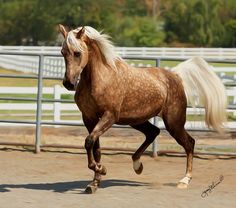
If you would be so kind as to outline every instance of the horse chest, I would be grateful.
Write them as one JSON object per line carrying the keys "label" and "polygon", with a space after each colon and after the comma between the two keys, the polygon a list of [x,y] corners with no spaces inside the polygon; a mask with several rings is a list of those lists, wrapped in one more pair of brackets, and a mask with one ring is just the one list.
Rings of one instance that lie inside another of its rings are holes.
{"label": "horse chest", "polygon": [[102,113],[95,101],[92,95],[87,90],[85,91],[81,90],[81,91],[76,92],[75,97],[75,101],[79,109],[82,113],[83,114],[87,117],[91,118],[100,117]]}

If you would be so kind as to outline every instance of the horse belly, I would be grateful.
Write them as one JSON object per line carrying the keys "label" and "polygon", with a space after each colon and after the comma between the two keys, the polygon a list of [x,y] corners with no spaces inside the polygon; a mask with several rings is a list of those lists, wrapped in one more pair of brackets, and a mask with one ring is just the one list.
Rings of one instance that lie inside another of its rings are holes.
{"label": "horse belly", "polygon": [[162,87],[164,86],[157,86],[157,84],[156,83],[153,87],[149,86],[145,86],[142,88],[136,88],[127,95],[122,104],[119,119],[119,124],[131,124],[141,123],[153,117],[158,115],[161,111],[166,99],[166,90]]}
{"label": "horse belly", "polygon": [[116,124],[123,125],[134,125],[142,123],[148,120],[153,117],[157,116],[160,113],[161,109],[157,109],[156,111],[152,111],[145,113],[138,112],[140,111],[131,112],[128,114],[124,113],[121,115],[120,116],[118,122],[116,122]]}

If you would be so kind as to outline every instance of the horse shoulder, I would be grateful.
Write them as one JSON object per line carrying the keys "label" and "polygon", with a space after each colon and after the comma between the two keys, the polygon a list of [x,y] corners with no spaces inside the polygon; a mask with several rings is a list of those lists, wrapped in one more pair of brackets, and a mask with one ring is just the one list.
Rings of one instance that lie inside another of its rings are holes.
{"label": "horse shoulder", "polygon": [[112,113],[117,117],[118,117],[120,107],[122,98],[122,89],[123,89],[120,82],[120,78],[115,71],[110,71],[110,73],[104,73],[103,76],[96,78],[98,79],[93,82],[91,89],[91,93],[90,95],[92,99],[97,107],[97,110],[100,112],[110,111]]}

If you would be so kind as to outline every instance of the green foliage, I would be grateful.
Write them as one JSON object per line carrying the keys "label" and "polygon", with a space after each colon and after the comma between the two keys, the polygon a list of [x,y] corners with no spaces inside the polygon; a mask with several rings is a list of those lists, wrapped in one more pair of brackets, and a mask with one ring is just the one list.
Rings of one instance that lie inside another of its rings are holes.
{"label": "green foliage", "polygon": [[223,0],[222,5],[220,9],[220,15],[222,22],[223,23],[225,32],[224,37],[222,42],[222,46],[227,47],[236,47],[236,5],[234,0]]}
{"label": "green foliage", "polygon": [[235,36],[236,26],[236,7],[235,0],[155,0],[151,1],[145,0],[101,0],[97,1],[87,0],[8,0],[0,0],[0,45],[49,45],[56,44],[58,34],[57,25],[61,23],[67,26],[71,29],[82,25],[89,25],[105,32],[111,35],[116,45],[123,46],[165,46],[166,44],[173,45],[173,43],[186,43],[197,46],[235,47],[236,43]]}
{"label": "green foliage", "polygon": [[122,45],[123,44],[127,46],[158,46],[162,45],[165,37],[165,35],[163,31],[161,26],[157,22],[150,18],[146,17],[141,17],[135,16],[137,17],[127,17],[123,19],[122,20],[118,28],[117,35],[114,40],[118,45]]}
{"label": "green foliage", "polygon": [[165,15],[166,19],[165,30],[170,31],[167,35],[167,42],[177,41],[184,42],[188,42],[198,46],[219,46],[223,43],[221,41],[225,34],[225,30],[221,20],[219,16],[220,9],[222,2],[218,0],[207,0],[209,1],[202,0],[193,0],[191,1],[183,0],[180,4],[179,1],[175,1],[170,11]]}
{"label": "green foliage", "polygon": [[228,20],[225,24],[225,27],[226,31],[225,36],[224,43],[226,47],[236,47],[236,19],[232,19]]}

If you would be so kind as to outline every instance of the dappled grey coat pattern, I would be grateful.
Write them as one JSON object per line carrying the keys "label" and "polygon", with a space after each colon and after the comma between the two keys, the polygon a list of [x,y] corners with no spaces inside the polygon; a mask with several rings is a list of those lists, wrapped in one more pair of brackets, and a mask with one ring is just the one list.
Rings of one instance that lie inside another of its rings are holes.
{"label": "dappled grey coat pattern", "polygon": [[[162,117],[167,130],[185,150],[187,155],[187,165],[185,177],[179,181],[178,187],[182,188],[186,188],[192,177],[192,165],[194,145],[194,139],[185,131],[184,126],[186,119],[186,112],[187,100],[185,92],[194,91],[195,99],[199,96],[207,108],[209,106],[215,110],[210,112],[206,121],[209,125],[221,132],[222,123],[225,121],[225,92],[222,84],[214,73],[206,73],[205,77],[197,77],[193,75],[201,69],[206,72],[210,69],[206,66],[202,68],[204,60],[197,58],[184,63],[172,72],[159,68],[147,68],[139,69],[130,66],[126,63],[115,53],[114,48],[107,35],[100,33],[92,27],[80,27],[67,33],[64,27],[60,24],[60,30],[65,39],[61,51],[65,59],[66,69],[65,76],[63,82],[64,86],[69,90],[75,90],[75,101],[82,113],[84,123],[90,133],[85,140],[85,147],[87,151],[88,161],[88,167],[95,172],[94,179],[86,188],[87,193],[94,193],[101,181],[101,175],[106,175],[106,168],[100,164],[101,154],[99,141],[99,137],[114,124],[129,125],[143,133],[147,137],[144,142],[132,157],[134,170],[137,174],[141,174],[143,166],[140,160],[141,155],[154,140],[160,132],[159,128],[151,124],[148,120],[154,116],[158,116]],[[189,64],[193,69],[185,70],[181,71],[181,68],[186,68]],[[205,86],[210,85],[210,87],[201,87],[201,84]],[[196,80],[199,86],[193,84]]]}

